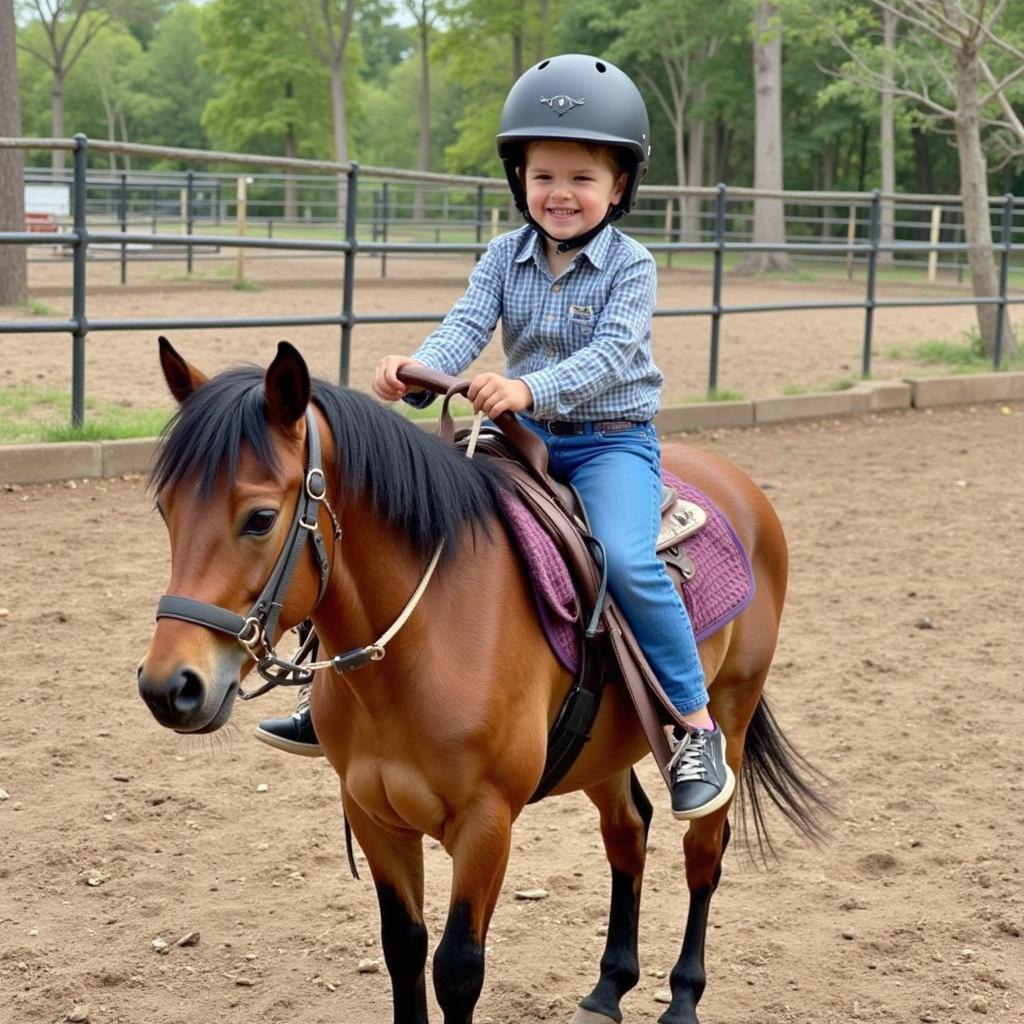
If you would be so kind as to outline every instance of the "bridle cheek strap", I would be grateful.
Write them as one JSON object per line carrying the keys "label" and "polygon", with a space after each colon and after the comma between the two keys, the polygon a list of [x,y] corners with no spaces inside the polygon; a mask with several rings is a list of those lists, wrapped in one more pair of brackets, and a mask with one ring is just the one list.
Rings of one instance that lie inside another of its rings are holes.
{"label": "bridle cheek strap", "polygon": [[247,615],[243,616],[213,604],[177,595],[164,595],[159,599],[156,618],[173,618],[230,635],[239,641],[256,662],[258,671],[270,684],[261,688],[257,694],[277,684],[302,685],[308,681],[301,666],[277,658],[273,648],[273,640],[285,597],[305,546],[307,536],[311,539],[314,556],[319,569],[318,605],[326,589],[330,568],[326,544],[319,526],[320,504],[326,501],[326,482],[321,463],[321,448],[318,427],[311,409],[306,409],[307,457],[305,478],[287,538],[266,584]]}

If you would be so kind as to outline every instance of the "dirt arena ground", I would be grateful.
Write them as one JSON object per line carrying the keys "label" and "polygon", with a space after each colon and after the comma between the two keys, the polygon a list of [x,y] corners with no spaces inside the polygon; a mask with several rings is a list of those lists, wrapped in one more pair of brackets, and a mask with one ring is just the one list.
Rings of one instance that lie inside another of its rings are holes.
{"label": "dirt arena ground", "polygon": [[[232,289],[233,263],[198,263],[194,279],[185,279],[183,264],[131,264],[128,289],[120,287],[116,262],[89,264],[89,319],[116,319],[336,314],[341,308],[341,261],[299,260],[248,261],[246,274],[256,291]],[[718,384],[749,399],[781,394],[787,389],[823,390],[860,375],[865,313],[857,310],[738,314],[723,319]],[[383,281],[378,258],[357,260],[356,314],[444,313],[461,294],[472,265],[470,257],[428,260],[390,256]],[[340,345],[338,328],[166,330],[181,352],[211,371],[245,360],[266,361],[282,336],[299,346],[316,374],[337,381]],[[169,402],[155,365],[155,331],[147,332],[93,332],[87,344],[86,388],[89,396],[129,406],[158,409]],[[878,379],[893,379],[923,371],[911,358],[914,344],[934,338],[956,341],[974,322],[973,306],[881,310],[876,313],[873,370]],[[707,392],[710,337],[709,317],[657,317],[654,322],[655,359],[666,375],[665,405],[701,397]],[[862,272],[851,282],[835,277],[835,269],[757,282],[731,274],[725,279],[725,304],[772,304],[829,300],[861,301],[865,293]],[[24,383],[66,391],[70,388],[71,359],[68,335],[5,336],[0,364],[0,385]],[[373,365],[383,353],[410,353],[431,328],[427,323],[382,326],[360,325],[354,330],[350,380],[355,387],[366,387]],[[710,306],[710,276],[703,272],[675,268],[659,273],[659,308]],[[48,309],[48,318],[70,316],[70,263],[31,265],[30,288],[33,299]],[[883,285],[878,294],[903,297],[969,294],[965,287],[944,283],[930,288],[922,281]],[[493,344],[478,360],[479,369],[501,369],[500,344]],[[25,311],[0,309],[0,318],[25,319]]]}
{"label": "dirt arena ground", "polygon": [[[694,436],[689,440],[733,458],[767,490],[787,529],[792,553],[791,592],[768,694],[789,738],[832,778],[825,788],[838,813],[827,845],[809,848],[776,822],[780,860],[764,870],[735,846],[729,852],[708,935],[704,1024],[1017,1023],[1024,1019],[1024,772],[1019,745],[1024,716],[1020,646],[1020,559],[1024,546],[1024,404],[899,414]],[[5,1024],[199,1024],[378,1024],[390,1020],[387,974],[358,972],[360,960],[380,960],[373,887],[347,877],[334,776],[325,765],[278,754],[251,738],[258,717],[291,709],[288,694],[237,707],[230,731],[192,743],[159,729],[137,697],[134,676],[167,575],[167,543],[141,481],[133,479],[0,489],[0,788],[0,1020]],[[590,804],[575,794],[526,809],[516,827],[511,862],[488,942],[488,976],[476,1019],[493,1024],[566,1020],[596,978],[608,892],[607,872]],[[654,1023],[680,941],[685,903],[680,824],[671,821],[652,764],[644,762],[640,774],[656,805],[641,927],[642,980],[623,1003],[627,1024]],[[443,927],[450,871],[444,851],[427,842],[427,915],[433,943]],[[513,891],[539,887],[550,894],[539,902],[516,902]],[[174,945],[191,932],[198,944]]]}

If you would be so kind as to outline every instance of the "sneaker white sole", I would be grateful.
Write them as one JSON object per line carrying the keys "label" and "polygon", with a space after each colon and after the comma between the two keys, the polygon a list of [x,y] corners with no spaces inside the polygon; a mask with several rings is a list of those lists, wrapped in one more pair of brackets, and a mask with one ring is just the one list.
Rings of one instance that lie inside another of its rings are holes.
{"label": "sneaker white sole", "polygon": [[679,820],[692,820],[706,816],[718,810],[731,799],[735,789],[735,776],[730,767],[726,764],[726,782],[721,792],[711,800],[701,806],[685,811],[672,811],[673,817]]}
{"label": "sneaker white sole", "polygon": [[255,729],[255,735],[263,742],[276,748],[295,755],[310,757],[320,757],[324,756],[322,748],[319,744],[313,745],[298,742],[286,739],[264,730],[258,724]]}

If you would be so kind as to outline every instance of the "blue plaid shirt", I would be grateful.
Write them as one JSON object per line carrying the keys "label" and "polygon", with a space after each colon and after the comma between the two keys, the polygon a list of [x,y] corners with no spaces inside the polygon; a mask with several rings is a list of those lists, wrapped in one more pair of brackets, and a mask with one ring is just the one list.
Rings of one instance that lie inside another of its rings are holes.
{"label": "blue plaid shirt", "polygon": [[[658,410],[663,377],[651,358],[651,318],[656,296],[656,264],[647,249],[609,225],[581,250],[557,280],[551,274],[540,237],[529,225],[493,240],[471,274],[467,291],[412,357],[447,374],[458,375],[483,351],[500,319],[508,377],[524,380],[533,395],[533,407],[526,412],[533,418],[580,421],[618,419],[649,421]],[[433,396],[417,394],[408,399],[417,406],[427,405]]]}

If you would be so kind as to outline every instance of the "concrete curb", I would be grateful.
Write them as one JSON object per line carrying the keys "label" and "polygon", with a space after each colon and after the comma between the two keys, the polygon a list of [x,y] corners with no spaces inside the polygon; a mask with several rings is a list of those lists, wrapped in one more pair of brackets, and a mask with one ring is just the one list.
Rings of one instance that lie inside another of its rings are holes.
{"label": "concrete curb", "polygon": [[[664,408],[656,415],[655,426],[661,434],[685,433],[702,429],[739,428],[823,418],[832,418],[876,412],[1008,401],[1024,401],[1024,371],[920,378],[897,381],[863,381],[846,390],[742,401],[698,403]],[[141,439],[0,446],[0,484],[31,484],[62,480],[120,476],[148,473],[158,443],[156,438]],[[424,430],[435,430],[435,419],[413,421]],[[458,417],[455,421],[457,429],[471,426],[470,417]]]}
{"label": "concrete curb", "polygon": [[988,373],[936,378],[915,378],[909,379],[913,394],[912,399],[914,406],[920,408],[1024,399],[1024,372],[1004,373]]}

